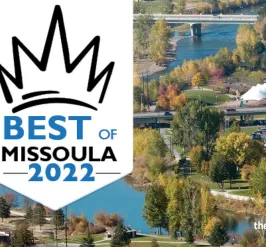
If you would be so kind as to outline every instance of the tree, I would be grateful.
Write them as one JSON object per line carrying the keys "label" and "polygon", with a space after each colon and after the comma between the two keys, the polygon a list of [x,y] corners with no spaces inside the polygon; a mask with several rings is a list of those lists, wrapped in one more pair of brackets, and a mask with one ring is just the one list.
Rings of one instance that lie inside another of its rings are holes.
{"label": "tree", "polygon": [[152,59],[155,63],[160,65],[165,61],[166,57],[166,53],[168,45],[168,42],[170,38],[170,30],[166,23],[163,19],[160,19],[152,26],[149,38],[149,42],[150,46],[149,45],[150,54]]}
{"label": "tree", "polygon": [[20,222],[16,224],[16,228],[12,235],[11,242],[11,246],[14,247],[26,247],[33,246],[34,244],[34,239],[33,232],[28,229],[29,227],[29,225],[25,222]]}
{"label": "tree", "polygon": [[220,219],[216,217],[211,217],[213,218],[210,218],[207,224],[204,229],[204,235],[206,236],[210,236],[214,229],[214,228],[217,224],[221,224],[222,223]]}
{"label": "tree", "polygon": [[86,237],[83,237],[82,241],[82,245],[80,246],[85,247],[93,247],[95,246],[94,241],[94,239],[91,234],[89,230]]}
{"label": "tree", "polygon": [[[266,25],[264,25],[263,28],[262,34],[263,40],[266,40]],[[265,8],[265,7],[264,6],[264,8]]]}
{"label": "tree", "polygon": [[206,83],[206,79],[204,75],[200,72],[196,73],[192,78],[192,87],[201,87],[205,85]]}
{"label": "tree", "polygon": [[5,197],[5,199],[10,206],[11,207],[16,207],[17,203],[17,197],[15,193],[13,192],[5,192],[3,196],[4,199]]}
{"label": "tree", "polygon": [[10,216],[10,206],[7,202],[3,197],[0,197],[0,218],[2,219],[2,223],[4,218],[9,218]]}
{"label": "tree", "polygon": [[235,120],[233,120],[233,122],[229,130],[229,133],[236,132],[238,133],[242,131],[241,130],[239,122],[238,122]]}
{"label": "tree", "polygon": [[228,48],[221,48],[217,54],[215,55],[214,59],[214,63],[217,68],[223,69],[225,75],[229,75],[234,72],[235,68],[235,66],[234,62],[232,58],[233,54]]}
{"label": "tree", "polygon": [[231,184],[232,179],[236,178],[236,165],[230,161],[227,157],[227,156],[217,153],[215,153],[212,157],[211,161],[210,172],[210,179],[218,184],[218,185],[223,191],[224,187],[224,182],[226,179],[230,179],[230,186]]}
{"label": "tree", "polygon": [[175,0],[174,8],[174,12],[177,14],[184,13],[186,5],[186,0]]}
{"label": "tree", "polygon": [[251,177],[256,168],[256,166],[254,165],[250,165],[246,164],[242,167],[241,172],[241,178],[242,180],[246,180],[250,181],[251,179]]}
{"label": "tree", "polygon": [[240,245],[243,247],[247,247],[251,246],[251,244],[257,243],[259,239],[259,234],[258,232],[254,230],[249,230],[251,231],[245,231],[242,236],[240,241]]}
{"label": "tree", "polygon": [[227,234],[225,229],[221,223],[216,223],[209,237],[207,238],[209,243],[213,246],[221,246],[225,244],[229,239],[229,236]]}
{"label": "tree", "polygon": [[57,242],[57,237],[58,227],[63,226],[64,226],[65,220],[65,218],[64,213],[62,209],[60,209],[56,211],[53,211],[52,218],[52,224],[55,226],[56,230],[56,240]]}
{"label": "tree", "polygon": [[34,208],[33,213],[33,220],[34,224],[39,225],[41,230],[41,228],[46,222],[46,218],[45,220],[46,213],[45,209],[43,205],[39,203],[37,203]]}
{"label": "tree", "polygon": [[131,243],[130,238],[129,234],[128,234],[126,229],[121,220],[117,225],[115,229],[113,237],[111,241],[111,246],[114,247],[122,247]]}
{"label": "tree", "polygon": [[160,12],[161,13],[165,14],[169,14],[172,13],[173,9],[173,5],[172,0],[163,0],[161,5]]}
{"label": "tree", "polygon": [[252,140],[251,136],[248,135],[242,132],[237,133],[233,132],[228,135],[229,136],[219,137],[216,141],[216,148],[217,152],[225,156],[231,158],[232,162],[238,165],[247,164],[258,164],[261,158],[264,153],[263,148],[263,144],[255,140]]}
{"label": "tree", "polygon": [[266,198],[266,188],[265,184],[266,174],[266,159],[262,159],[262,160],[259,165],[259,167],[255,169],[251,176],[251,188],[253,192],[255,195],[259,193],[260,193],[263,198]]}
{"label": "tree", "polygon": [[156,239],[154,237],[151,242],[151,247],[159,247],[159,245]]}
{"label": "tree", "polygon": [[25,218],[29,221],[31,222],[33,219],[33,210],[31,206],[32,205],[28,205],[27,209],[26,210]]}
{"label": "tree", "polygon": [[192,148],[189,154],[190,162],[192,165],[196,167],[198,172],[201,172],[201,166],[202,162],[205,158],[206,155],[205,154],[203,147],[199,146],[196,146]]}
{"label": "tree", "polygon": [[134,22],[134,47],[137,54],[141,57],[147,53],[148,51],[149,41],[149,37],[151,29],[152,23],[151,16],[147,15],[140,15]]}
{"label": "tree", "polygon": [[157,228],[158,234],[161,234],[161,228],[167,228],[166,207],[167,209],[167,199],[163,188],[157,184],[152,184],[148,189],[145,196],[145,201],[143,209],[143,217],[147,222],[148,226],[151,228]]}
{"label": "tree", "polygon": [[182,208],[182,212],[181,227],[185,232],[185,241],[190,243],[194,242],[196,237],[197,233],[201,231],[201,200],[200,185],[197,183],[189,179],[188,179],[184,181],[184,185],[182,188],[182,195],[183,199]]}

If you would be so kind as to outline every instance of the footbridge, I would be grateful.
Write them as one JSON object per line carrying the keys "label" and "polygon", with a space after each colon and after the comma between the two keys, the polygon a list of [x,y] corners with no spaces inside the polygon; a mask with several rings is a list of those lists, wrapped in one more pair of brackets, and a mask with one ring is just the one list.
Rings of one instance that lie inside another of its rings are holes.
{"label": "footbridge", "polygon": [[[201,25],[205,23],[208,24],[253,24],[259,19],[258,15],[221,15],[223,14],[215,15],[199,15],[177,14],[154,14],[150,16],[154,22],[160,19],[164,19],[167,23],[172,24],[179,24],[186,23],[190,24],[191,30],[191,36],[201,36]],[[142,14],[134,14],[134,20],[135,20]]]}

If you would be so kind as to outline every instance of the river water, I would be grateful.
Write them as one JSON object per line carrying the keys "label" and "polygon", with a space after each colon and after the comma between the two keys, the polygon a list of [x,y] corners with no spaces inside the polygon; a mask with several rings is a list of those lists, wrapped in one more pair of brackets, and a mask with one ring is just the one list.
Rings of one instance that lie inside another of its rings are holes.
{"label": "river water", "polygon": [[[125,224],[128,225],[144,233],[150,233],[155,231],[150,229],[142,218],[142,209],[144,202],[145,193],[136,191],[122,179],[100,190],[73,203],[68,206],[68,213],[73,213],[78,215],[83,213],[90,221],[94,219],[94,214],[99,211],[102,211],[110,213],[119,213],[125,220]],[[235,38],[238,27],[238,25],[209,25],[202,30],[202,38],[193,38],[189,37],[189,31],[181,34],[175,32],[175,35],[185,35],[185,38],[178,42],[176,53],[176,60],[172,62],[164,73],[168,72],[178,65],[182,64],[183,60],[198,59],[211,55],[215,55],[220,48],[225,47],[232,49],[236,48]],[[242,234],[245,230],[253,228],[249,220],[249,217],[231,214],[227,213],[225,218],[225,223],[228,233],[233,232],[237,234]],[[256,8],[243,10],[243,13],[255,14],[255,11],[260,7],[254,7]],[[0,188],[0,193],[3,192],[3,188]]]}

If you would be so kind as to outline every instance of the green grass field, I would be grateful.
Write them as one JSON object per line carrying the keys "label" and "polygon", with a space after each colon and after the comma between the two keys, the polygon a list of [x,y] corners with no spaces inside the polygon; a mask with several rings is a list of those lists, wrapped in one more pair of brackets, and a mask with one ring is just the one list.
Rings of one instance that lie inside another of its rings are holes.
{"label": "green grass field", "polygon": [[[190,173],[190,169],[188,166],[184,171],[184,177],[191,177],[191,179],[200,183],[203,183],[207,185],[210,189],[221,190],[217,183],[212,182],[206,175],[196,172],[195,168],[191,168],[191,175]],[[233,181],[232,188],[230,188],[230,184],[229,181],[225,181],[224,188],[225,190],[229,190],[231,189],[233,190],[241,188],[239,189],[248,189],[249,187],[249,185],[247,181],[244,181],[240,179],[237,179]]]}
{"label": "green grass field", "polygon": [[210,91],[206,91],[199,90],[195,91],[185,91],[184,94],[190,99],[195,99],[199,100],[204,103],[208,105],[217,105],[225,103],[227,101],[231,101],[230,97],[224,94],[215,94],[217,93]]}
{"label": "green grass field", "polygon": [[248,189],[247,190],[243,190],[228,192],[231,194],[235,195],[244,196],[253,197],[253,196],[252,192]]}
{"label": "green grass field", "polygon": [[[241,130],[242,131],[247,134],[249,135],[254,132],[260,127],[256,126],[252,126],[250,127],[242,127]],[[220,136],[226,136],[230,133],[230,129],[227,128],[226,131],[222,131],[220,132]]]}

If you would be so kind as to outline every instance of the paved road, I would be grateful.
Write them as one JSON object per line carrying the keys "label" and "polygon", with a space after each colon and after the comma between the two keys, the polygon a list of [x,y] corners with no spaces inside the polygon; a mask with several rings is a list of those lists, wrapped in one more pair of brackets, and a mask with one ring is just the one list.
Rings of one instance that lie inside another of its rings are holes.
{"label": "paved road", "polygon": [[[152,17],[152,21],[156,21],[160,19],[164,19],[167,23],[200,23],[221,24],[244,24],[242,23],[250,24],[254,24],[254,22],[258,20],[259,16],[257,15],[195,15],[175,14],[153,14]],[[142,14],[134,14],[134,20],[135,20]]]}

